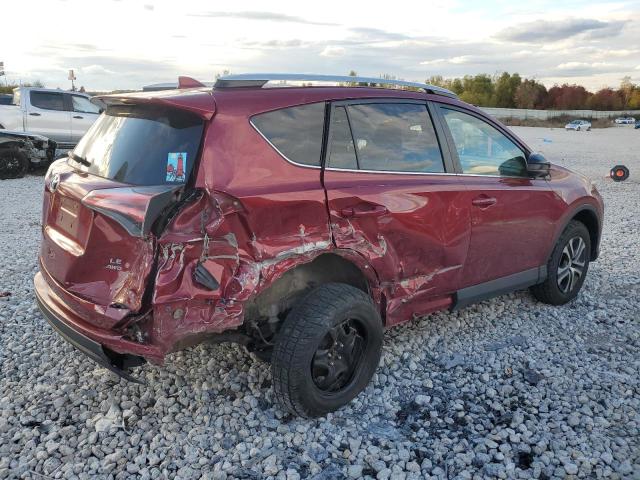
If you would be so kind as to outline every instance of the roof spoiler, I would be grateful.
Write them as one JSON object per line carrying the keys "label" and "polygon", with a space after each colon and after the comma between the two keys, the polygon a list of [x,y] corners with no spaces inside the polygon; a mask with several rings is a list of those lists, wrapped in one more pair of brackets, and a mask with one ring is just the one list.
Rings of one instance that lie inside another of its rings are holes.
{"label": "roof spoiler", "polygon": [[214,86],[212,82],[201,82],[191,77],[185,76],[178,76],[178,82],[168,82],[146,85],[142,87],[142,91],[147,92],[155,92],[167,90],[186,89],[208,87]]}
{"label": "roof spoiler", "polygon": [[179,76],[178,79],[178,89],[180,89],[206,87],[206,85],[196,80],[191,77],[185,76]]}

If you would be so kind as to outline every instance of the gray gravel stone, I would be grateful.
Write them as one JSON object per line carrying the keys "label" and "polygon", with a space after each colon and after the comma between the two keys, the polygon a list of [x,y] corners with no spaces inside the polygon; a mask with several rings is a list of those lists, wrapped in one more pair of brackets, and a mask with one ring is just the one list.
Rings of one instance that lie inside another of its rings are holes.
{"label": "gray gravel stone", "polygon": [[[170,355],[164,367],[146,366],[136,373],[144,377],[146,386],[123,382],[81,355],[50,329],[34,304],[32,280],[37,269],[43,177],[35,176],[0,182],[3,213],[0,234],[0,291],[12,292],[0,304],[0,478],[204,478],[208,479],[271,478],[467,478],[631,478],[640,470],[640,367],[637,353],[640,349],[640,219],[632,207],[640,204],[638,130],[615,128],[576,133],[557,129],[515,128],[517,133],[551,160],[590,175],[605,199],[607,211],[599,260],[591,265],[582,293],[569,306],[553,307],[537,303],[527,291],[506,295],[454,312],[441,312],[387,331],[382,359],[372,384],[346,408],[318,420],[295,419],[275,408],[269,368],[235,345],[203,345]],[[613,161],[630,166],[630,180],[616,184],[605,178]]]}

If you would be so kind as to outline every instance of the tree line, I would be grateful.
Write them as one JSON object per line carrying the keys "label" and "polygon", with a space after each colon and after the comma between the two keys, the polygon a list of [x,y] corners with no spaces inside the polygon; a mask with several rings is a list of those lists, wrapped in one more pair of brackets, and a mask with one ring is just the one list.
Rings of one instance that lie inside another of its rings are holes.
{"label": "tree line", "polygon": [[587,90],[583,86],[572,84],[555,85],[548,89],[542,84],[534,79],[523,78],[517,73],[511,74],[507,72],[497,75],[479,74],[474,76],[466,75],[461,78],[444,78],[440,75],[431,77],[425,82],[446,88],[456,93],[465,102],[484,107],[569,110],[578,109],[605,110],[629,110],[640,109],[640,85],[632,83],[630,77],[624,77],[618,89],[603,88],[593,93]]}
{"label": "tree line", "polygon": [[[504,72],[498,75],[479,74],[475,75],[466,75],[460,78],[445,78],[439,75],[430,77],[426,83],[446,88],[457,94],[462,101],[484,107],[571,110],[576,109],[607,110],[640,110],[640,84],[633,84],[628,76],[623,79],[618,89],[603,88],[594,93],[587,90],[582,86],[574,84],[555,85],[548,89],[541,83],[534,79],[523,78],[517,73]],[[0,86],[0,93],[10,93],[17,85]],[[45,87],[40,80],[31,84],[27,83],[22,86]],[[384,74],[379,77],[385,79],[396,79],[394,75]],[[347,84],[356,86],[361,84],[349,81]],[[357,76],[356,72],[352,70],[349,76]],[[223,74],[230,73],[226,70]]]}

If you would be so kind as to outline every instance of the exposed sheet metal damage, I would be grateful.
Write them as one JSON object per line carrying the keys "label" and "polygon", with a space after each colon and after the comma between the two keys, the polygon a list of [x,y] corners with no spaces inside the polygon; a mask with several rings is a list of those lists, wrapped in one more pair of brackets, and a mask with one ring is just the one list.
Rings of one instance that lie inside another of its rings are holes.
{"label": "exposed sheet metal damage", "polygon": [[[379,306],[389,325],[400,323],[411,318],[413,312],[405,310],[405,305],[416,297],[427,296],[431,290],[430,285],[437,276],[463,267],[459,265],[435,269],[427,275],[418,275],[395,282],[379,283],[372,259],[396,269],[401,268],[400,255],[390,249],[383,235],[377,234],[375,243],[368,240],[368,236],[350,223],[347,228],[333,229],[334,235],[340,235],[341,244],[349,247],[337,249],[332,238],[319,238],[319,234],[307,232],[307,227],[301,223],[294,235],[264,237],[252,229],[242,204],[239,200],[221,192],[206,192],[189,205],[184,206],[158,240],[158,256],[152,305],[153,313],[152,332],[153,342],[168,350],[180,348],[205,336],[241,327],[246,320],[247,306],[285,274],[302,265],[309,264],[323,254],[338,255],[355,266],[365,277],[365,287]],[[220,287],[213,291],[196,280],[195,270],[200,264],[218,283]],[[425,312],[448,307],[451,302],[450,297],[436,297],[421,305]],[[267,316],[269,308],[281,308],[287,302],[279,298],[267,301],[274,303],[252,308],[251,315]],[[279,293],[285,298],[292,283]]]}
{"label": "exposed sheet metal damage", "polygon": [[[330,238],[319,239],[317,235],[308,233],[304,225],[299,225],[297,235],[265,238],[251,229],[240,201],[223,193],[205,194],[183,209],[173,220],[158,240],[158,256],[153,300],[153,340],[169,349],[191,337],[217,333],[241,326],[245,318],[245,303],[270,286],[286,272],[299,265],[310,262],[319,255],[331,251],[333,246]],[[219,288],[213,291],[196,281],[194,273],[199,264],[219,282]]]}

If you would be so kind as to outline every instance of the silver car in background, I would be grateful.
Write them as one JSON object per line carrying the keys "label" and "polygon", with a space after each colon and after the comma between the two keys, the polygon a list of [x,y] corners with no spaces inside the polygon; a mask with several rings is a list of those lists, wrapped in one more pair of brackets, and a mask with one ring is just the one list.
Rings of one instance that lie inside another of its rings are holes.
{"label": "silver car in background", "polygon": [[618,118],[617,118],[613,121],[617,124],[623,124],[621,125],[627,124],[631,125],[635,124],[636,119],[633,117],[620,117]]}
{"label": "silver car in background", "polygon": [[572,130],[579,131],[583,130],[590,131],[591,129],[591,124],[589,121],[583,120],[574,120],[569,123],[565,125],[565,130]]}

